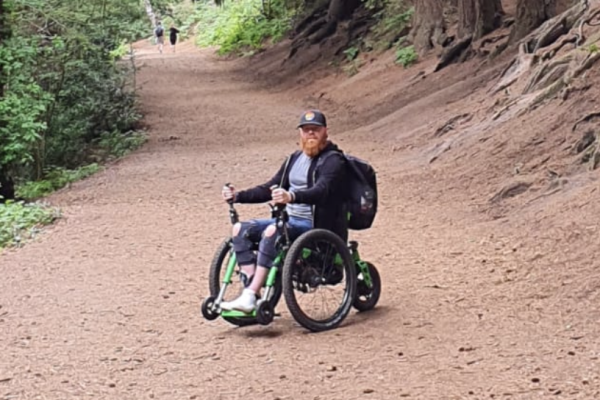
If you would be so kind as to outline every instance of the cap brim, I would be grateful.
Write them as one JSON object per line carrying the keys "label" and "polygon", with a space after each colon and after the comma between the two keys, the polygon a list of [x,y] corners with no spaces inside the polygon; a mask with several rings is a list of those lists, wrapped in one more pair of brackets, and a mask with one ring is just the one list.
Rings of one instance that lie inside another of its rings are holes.
{"label": "cap brim", "polygon": [[296,127],[299,128],[305,125],[314,125],[319,126],[326,127],[326,125],[322,123],[318,122],[308,121],[301,123]]}

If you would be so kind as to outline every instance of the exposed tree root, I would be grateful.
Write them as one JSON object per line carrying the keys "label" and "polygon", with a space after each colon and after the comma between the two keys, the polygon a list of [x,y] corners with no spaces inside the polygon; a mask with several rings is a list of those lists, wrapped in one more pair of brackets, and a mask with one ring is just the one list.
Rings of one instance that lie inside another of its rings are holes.
{"label": "exposed tree root", "polygon": [[514,182],[504,187],[490,199],[490,202],[495,203],[499,202],[504,199],[514,197],[527,191],[532,184],[528,182]]}
{"label": "exposed tree root", "polygon": [[569,68],[569,66],[573,58],[572,54],[567,54],[565,57],[551,62],[542,64],[537,68],[529,79],[523,90],[523,93],[531,93],[548,86],[563,77]]}
{"label": "exposed tree root", "polygon": [[472,41],[472,36],[469,35],[448,48],[442,53],[441,58],[434,70],[434,73],[442,69],[460,58],[464,53],[464,52],[470,48]]}
{"label": "exposed tree root", "polygon": [[587,122],[594,118],[599,117],[600,117],[600,112],[594,112],[587,115],[580,119],[573,125],[572,130],[573,131],[575,131],[579,124],[584,123],[582,122]]}
{"label": "exposed tree root", "polygon": [[[590,86],[585,84],[577,89],[570,88],[581,75],[592,67],[600,58],[600,52],[576,50],[577,45],[581,42],[586,43],[583,34],[583,26],[592,23],[600,14],[600,0],[590,1],[580,2],[562,14],[546,22],[522,41],[519,46],[518,54],[502,73],[497,83],[491,90],[494,94],[511,86],[517,81],[526,79],[520,86],[522,90],[516,99],[511,100],[504,108],[496,113],[493,118],[497,119],[511,108],[516,109],[518,115],[533,109],[543,102],[554,97],[562,91],[562,100],[566,99],[573,90],[586,90]],[[574,45],[574,49],[555,59],[556,55],[568,44]]]}
{"label": "exposed tree root", "polygon": [[594,131],[593,130],[589,130],[584,133],[584,134],[582,138],[576,142],[575,146],[573,147],[573,151],[575,154],[579,154],[583,152],[584,151],[596,141],[596,135]]}
{"label": "exposed tree root", "polygon": [[461,114],[453,117],[449,120],[442,126],[436,130],[433,137],[440,137],[450,131],[455,129],[456,122],[467,122],[472,119],[472,115],[467,113]]}
{"label": "exposed tree root", "polygon": [[354,1],[354,6],[347,10],[344,7],[342,15],[336,12],[332,15],[330,8],[330,2],[326,1],[319,6],[306,17],[298,23],[292,36],[293,40],[290,47],[290,51],[282,63],[285,63],[292,58],[302,49],[307,49],[314,45],[318,45],[331,42],[329,48],[334,50],[331,54],[339,54],[344,48],[348,47],[355,38],[364,35],[371,25],[373,20],[371,10],[359,7],[361,1]]}
{"label": "exposed tree root", "polygon": [[531,34],[522,41],[526,43],[531,53],[535,53],[539,50],[555,42],[559,38],[570,31],[574,26],[578,25],[579,21],[589,7],[587,0],[581,2],[567,10],[561,14],[547,21]]}
{"label": "exposed tree root", "polygon": [[522,76],[530,70],[534,59],[534,55],[527,53],[525,45],[520,45],[518,54],[502,73],[501,73],[499,81],[492,89],[492,94],[496,94],[500,91],[505,89],[510,86]]}
{"label": "exposed tree root", "polygon": [[591,171],[597,169],[600,164],[600,141],[597,134],[592,131],[588,131],[582,140],[578,144],[579,149],[582,149],[583,154],[580,160],[581,164],[588,164],[588,169]]}

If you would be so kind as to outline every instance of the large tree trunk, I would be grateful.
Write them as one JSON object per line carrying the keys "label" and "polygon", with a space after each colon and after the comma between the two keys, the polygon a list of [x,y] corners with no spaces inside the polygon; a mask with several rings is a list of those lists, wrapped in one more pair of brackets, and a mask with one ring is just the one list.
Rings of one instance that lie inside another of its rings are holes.
{"label": "large tree trunk", "polygon": [[297,34],[292,45],[292,49],[290,57],[294,54],[298,46],[303,45],[306,39],[311,44],[316,44],[321,42],[335,33],[339,22],[351,18],[354,12],[361,4],[361,0],[330,0],[329,4],[323,4],[327,9],[327,13],[323,16],[321,7],[315,8],[304,20],[300,22],[297,28]]}
{"label": "large tree trunk", "polygon": [[411,32],[410,36],[417,52],[422,55],[433,48],[437,45],[441,45],[445,35],[445,26],[443,12],[443,0],[421,0],[416,2]]}
{"label": "large tree trunk", "polygon": [[509,39],[510,44],[516,43],[542,24],[542,23],[556,15],[556,0],[518,0],[517,7],[516,20]]}
{"label": "large tree trunk", "polygon": [[351,17],[354,12],[361,4],[361,0],[331,0],[328,10],[328,15],[327,17],[328,21],[340,21],[345,20]]}
{"label": "large tree trunk", "polygon": [[471,36],[474,41],[491,32],[500,26],[501,18],[500,18],[503,13],[502,5],[500,0],[459,0],[458,5],[459,21],[458,34],[459,38]]}
{"label": "large tree trunk", "polygon": [[149,19],[152,25],[153,29],[155,28],[157,24],[156,17],[155,13],[154,13],[152,5],[150,1],[151,0],[144,0],[145,9]]}

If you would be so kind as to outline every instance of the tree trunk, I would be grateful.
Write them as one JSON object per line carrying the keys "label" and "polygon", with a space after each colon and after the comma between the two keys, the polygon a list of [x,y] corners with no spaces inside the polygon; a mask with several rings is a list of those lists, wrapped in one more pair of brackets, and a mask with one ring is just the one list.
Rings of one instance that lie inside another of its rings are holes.
{"label": "tree trunk", "polygon": [[502,5],[500,0],[459,0],[458,5],[459,21],[458,34],[459,38],[463,38],[469,36],[476,40],[491,32],[500,26],[501,20],[501,16],[503,13]]}
{"label": "tree trunk", "polygon": [[509,39],[509,44],[516,43],[542,24],[542,23],[556,15],[556,0],[518,0],[517,7],[516,20]]}
{"label": "tree trunk", "polygon": [[410,35],[411,40],[417,52],[422,55],[432,49],[437,45],[441,45],[445,34],[445,26],[443,12],[443,0],[421,0],[416,2],[412,25],[413,25]]}
{"label": "tree trunk", "polygon": [[331,0],[329,5],[327,18],[328,22],[336,22],[348,19],[352,16],[353,12],[361,5],[361,0]]}
{"label": "tree trunk", "polygon": [[152,5],[150,1],[151,0],[144,0],[145,9],[149,19],[152,25],[153,29],[155,28],[157,24],[156,17],[155,13],[154,13]]}

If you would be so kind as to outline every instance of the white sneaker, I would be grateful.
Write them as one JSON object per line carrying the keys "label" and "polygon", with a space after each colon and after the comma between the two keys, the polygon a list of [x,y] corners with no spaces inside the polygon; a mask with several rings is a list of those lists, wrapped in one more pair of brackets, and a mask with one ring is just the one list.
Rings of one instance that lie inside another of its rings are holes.
{"label": "white sneaker", "polygon": [[252,311],[256,308],[256,295],[253,291],[248,289],[244,289],[241,295],[236,299],[232,301],[228,302],[224,302],[220,304],[221,309],[230,311],[233,310],[241,311],[246,313],[250,313]]}

